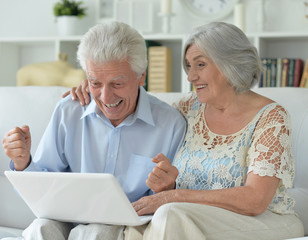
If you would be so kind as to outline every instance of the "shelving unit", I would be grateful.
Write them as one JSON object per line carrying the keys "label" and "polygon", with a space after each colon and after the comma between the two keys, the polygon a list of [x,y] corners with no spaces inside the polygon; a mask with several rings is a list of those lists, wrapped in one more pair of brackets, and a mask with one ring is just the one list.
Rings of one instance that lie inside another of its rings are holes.
{"label": "shelving unit", "polygon": [[184,80],[185,82],[185,73],[182,68],[182,51],[184,43],[184,35],[160,35],[154,34],[152,35],[144,35],[144,39],[149,40],[156,41],[167,47],[171,49],[172,59],[172,91],[175,92],[181,92],[182,90],[182,84]]}
{"label": "shelving unit", "polygon": [[[73,36],[69,37],[53,37],[31,38],[0,38],[0,68],[1,76],[0,85],[5,86],[12,86],[16,85],[16,73],[19,68],[28,64],[40,62],[48,62],[57,60],[59,52],[68,54],[68,61],[76,67],[79,67],[76,58],[76,52],[81,36]],[[308,52],[305,50],[308,49],[308,33],[274,33],[266,32],[264,33],[249,33],[247,35],[250,40],[258,49],[261,57],[268,57],[275,58],[279,57],[308,59]],[[182,52],[185,41],[185,35],[174,35],[155,34],[151,35],[144,35],[144,39],[156,41],[170,48],[172,52],[172,92],[188,92],[191,88],[190,84],[186,79],[186,74],[182,67]]]}
{"label": "shelving unit", "polygon": [[273,33],[267,32],[269,33],[256,34],[258,33],[252,34],[246,34],[250,39],[254,39],[254,43],[259,51],[261,57],[267,57],[276,58],[280,57],[282,58],[286,57],[289,58],[301,58],[304,60],[308,59],[308,52],[304,50],[308,49],[308,33],[295,33],[297,32],[291,33]]}

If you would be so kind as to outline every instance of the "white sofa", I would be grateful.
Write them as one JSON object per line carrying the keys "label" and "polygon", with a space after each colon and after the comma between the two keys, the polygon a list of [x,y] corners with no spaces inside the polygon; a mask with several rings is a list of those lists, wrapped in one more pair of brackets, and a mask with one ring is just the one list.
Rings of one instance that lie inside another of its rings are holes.
{"label": "white sofa", "polygon": [[[38,143],[52,113],[56,103],[67,89],[64,87],[0,87],[0,133],[1,139],[7,131],[13,127],[26,124],[30,126],[32,137],[32,154],[34,154]],[[296,160],[296,175],[294,185],[290,192],[296,201],[296,210],[305,226],[305,235],[308,235],[308,88],[261,88],[256,91],[277,101],[287,108],[290,114],[293,128],[293,153]],[[0,151],[0,238],[7,236],[20,236],[22,230],[29,225],[34,218],[34,215],[16,193],[2,172],[9,169],[9,161],[1,146]],[[182,96],[184,93],[158,93],[157,96],[166,102],[171,103]]]}

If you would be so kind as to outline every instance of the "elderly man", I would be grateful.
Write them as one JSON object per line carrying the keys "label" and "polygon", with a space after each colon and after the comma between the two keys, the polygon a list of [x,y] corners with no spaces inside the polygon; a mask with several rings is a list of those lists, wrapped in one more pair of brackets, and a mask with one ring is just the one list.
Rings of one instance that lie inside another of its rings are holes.
{"label": "elderly man", "polygon": [[[83,106],[67,97],[59,102],[43,136],[33,160],[30,154],[31,139],[29,126],[16,127],[8,132],[2,141],[6,154],[11,158],[11,170],[78,172],[110,173],[115,176],[132,202],[153,193],[146,183],[148,176],[154,168],[160,168],[152,160],[157,154],[162,153],[172,160],[183,139],[186,129],[186,124],[183,118],[176,110],[154,97],[147,94],[143,88],[146,74],[147,60],[145,41],[137,31],[123,23],[114,22],[109,24],[93,26],[83,37],[79,46],[77,56],[81,66],[85,70],[92,99],[89,105]],[[125,228],[120,226],[108,226],[100,224],[76,225],[43,219],[37,219],[22,233],[25,239],[121,239]],[[164,169],[163,173],[168,176],[168,169]]]}

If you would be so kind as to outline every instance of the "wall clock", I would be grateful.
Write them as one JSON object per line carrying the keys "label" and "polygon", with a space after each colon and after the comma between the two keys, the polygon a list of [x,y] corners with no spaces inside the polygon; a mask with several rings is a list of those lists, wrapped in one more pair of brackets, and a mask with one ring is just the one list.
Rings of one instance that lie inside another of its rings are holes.
{"label": "wall clock", "polygon": [[234,8],[234,6],[240,1],[238,0],[181,0],[181,1],[183,5],[187,10],[189,12],[195,16],[206,20],[215,20],[220,19],[226,16],[231,13]]}

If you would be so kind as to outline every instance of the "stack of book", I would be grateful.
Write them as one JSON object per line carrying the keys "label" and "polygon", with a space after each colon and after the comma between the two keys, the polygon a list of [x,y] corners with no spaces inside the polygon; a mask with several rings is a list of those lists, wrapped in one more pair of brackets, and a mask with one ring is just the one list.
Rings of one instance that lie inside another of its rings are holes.
{"label": "stack of book", "polygon": [[[306,82],[308,72],[308,67],[307,62],[304,68],[304,60],[297,58],[262,58],[263,68],[262,73],[260,81],[259,87],[305,87],[307,80]],[[307,72],[306,74],[303,73]]]}
{"label": "stack of book", "polygon": [[152,46],[154,47],[149,47],[149,54],[148,59],[149,57],[148,72],[148,91],[153,92],[171,92],[172,82],[172,75],[171,77],[172,67],[171,50],[165,46]]}
{"label": "stack of book", "polygon": [[[161,43],[155,41],[149,40],[145,40],[145,42],[147,50],[148,61],[149,63],[149,48],[155,46],[161,46]],[[149,74],[148,71],[148,67],[146,71],[146,76],[144,86],[143,86],[146,91],[148,91],[148,78]]]}

